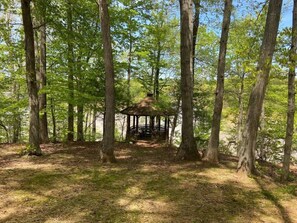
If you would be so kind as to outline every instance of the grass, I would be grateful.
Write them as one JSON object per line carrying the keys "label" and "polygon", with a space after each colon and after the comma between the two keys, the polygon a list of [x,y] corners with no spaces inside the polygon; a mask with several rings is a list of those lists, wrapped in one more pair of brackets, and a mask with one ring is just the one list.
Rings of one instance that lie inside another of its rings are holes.
{"label": "grass", "polygon": [[39,157],[18,155],[22,145],[0,145],[0,222],[44,222],[48,223],[59,222],[113,222],[186,222],[290,222],[297,222],[297,213],[296,209],[297,199],[296,192],[297,184],[296,179],[288,184],[279,184],[275,175],[271,176],[271,169],[266,163],[261,169],[262,173],[261,177],[250,178],[237,174],[235,170],[236,158],[223,155],[221,164],[216,166],[201,162],[177,162],[173,161],[175,149],[152,143],[140,142],[132,145],[119,143],[116,148],[117,164],[101,164],[99,160],[99,151],[100,144],[96,143],[53,144],[43,145],[43,156]]}

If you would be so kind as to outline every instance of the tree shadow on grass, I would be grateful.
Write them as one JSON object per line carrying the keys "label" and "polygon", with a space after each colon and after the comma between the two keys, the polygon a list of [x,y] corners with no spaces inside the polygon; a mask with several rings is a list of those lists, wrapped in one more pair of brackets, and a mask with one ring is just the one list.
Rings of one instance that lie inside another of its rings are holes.
{"label": "tree shadow on grass", "polygon": [[[3,196],[1,209],[8,212],[1,215],[0,222],[55,222],[59,221],[78,222],[209,222],[253,222],[258,217],[263,197],[262,192],[244,186],[231,178],[217,180],[215,176],[205,171],[220,171],[218,167],[209,167],[201,162],[185,162],[177,163],[173,162],[174,150],[169,150],[165,148],[131,146],[123,144],[118,147],[116,151],[118,159],[118,164],[100,164],[97,155],[97,146],[89,147],[74,144],[66,147],[61,146],[57,150],[49,149],[44,157],[29,159],[33,167],[24,169],[11,166],[10,170],[4,170],[5,175],[0,179],[8,181],[0,188],[9,198]],[[33,168],[35,164],[40,165],[40,169]],[[217,172],[223,176],[224,172]],[[20,163],[25,160],[20,159]]]}
{"label": "tree shadow on grass", "polygon": [[273,194],[273,193],[266,189],[264,184],[259,177],[254,177],[255,182],[256,182],[261,189],[261,193],[264,195],[267,200],[271,201],[274,205],[278,209],[281,216],[283,220],[283,222],[288,223],[293,223],[293,222],[289,215],[287,211],[281,204],[278,197],[274,195]]}
{"label": "tree shadow on grass", "polygon": [[[23,179],[19,186],[10,190],[21,191],[26,195],[23,200],[24,209],[18,209],[13,213],[0,221],[1,222],[44,222],[52,220],[67,220],[71,222],[223,222],[231,221],[236,216],[241,216],[245,219],[253,219],[253,211],[258,208],[255,198],[257,192],[246,191],[229,183],[223,184],[206,183],[210,180],[206,177],[190,181],[185,178],[188,176],[177,177],[173,175],[161,173],[157,171],[143,171],[140,169],[133,171],[127,171],[111,170],[107,172],[99,170],[95,170],[88,172],[84,172],[83,176],[84,180],[73,177],[64,178],[63,174],[40,171],[42,172],[31,175],[31,179]],[[187,171],[188,167],[182,170]],[[20,208],[17,204],[15,208]],[[60,188],[57,192],[57,187]]]}

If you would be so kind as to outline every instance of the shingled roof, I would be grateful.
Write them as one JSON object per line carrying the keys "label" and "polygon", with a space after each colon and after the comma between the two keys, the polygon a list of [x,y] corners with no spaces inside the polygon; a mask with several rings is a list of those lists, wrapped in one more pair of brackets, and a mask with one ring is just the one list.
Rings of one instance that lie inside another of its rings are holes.
{"label": "shingled roof", "polygon": [[147,94],[147,96],[138,103],[126,108],[121,111],[122,114],[140,116],[171,116],[175,114],[175,113],[174,109],[169,107],[164,107],[166,106],[162,105],[156,101],[152,94]]}

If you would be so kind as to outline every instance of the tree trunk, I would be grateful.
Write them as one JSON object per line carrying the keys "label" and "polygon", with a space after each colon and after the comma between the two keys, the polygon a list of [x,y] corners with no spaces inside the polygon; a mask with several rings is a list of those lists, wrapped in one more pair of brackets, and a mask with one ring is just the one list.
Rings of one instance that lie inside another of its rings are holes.
{"label": "tree trunk", "polygon": [[96,106],[93,110],[92,125],[92,137],[93,141],[96,141],[96,122],[97,116],[96,115],[97,111],[96,110]]}
{"label": "tree trunk", "polygon": [[99,9],[100,15],[101,29],[103,45],[104,60],[105,76],[105,112],[104,125],[103,144],[101,152],[101,156],[102,162],[116,162],[114,154],[114,143],[115,139],[114,135],[115,129],[115,96],[114,75],[114,71],[112,49],[110,31],[110,20],[108,10],[107,0],[98,0]]}
{"label": "tree trunk", "polygon": [[269,6],[266,21],[264,36],[261,48],[260,53],[257,70],[258,76],[255,84],[252,90],[249,100],[248,106],[247,117],[244,131],[243,135],[243,139],[241,147],[239,154],[239,160],[237,169],[248,174],[256,174],[255,163],[255,153],[256,143],[260,117],[267,85],[268,83],[272,60],[273,55],[275,47],[277,34],[279,23],[282,4],[282,0],[269,0]]}
{"label": "tree trunk", "polygon": [[290,68],[289,66],[288,87],[288,103],[287,120],[287,124],[285,142],[284,149],[283,168],[283,172],[282,179],[287,182],[289,175],[290,165],[291,153],[292,141],[294,130],[294,124],[295,102],[295,78],[296,72],[295,74],[296,64],[297,42],[297,0],[294,0],[293,18],[292,31],[292,40],[290,54],[289,58],[289,62]]}
{"label": "tree trunk", "polygon": [[195,80],[194,76],[195,72],[195,59],[196,45],[198,33],[198,30],[200,21],[199,16],[200,18],[200,9],[201,5],[200,4],[200,0],[193,0],[194,5],[195,9],[193,25],[193,57],[193,81]]}
{"label": "tree trunk", "polygon": [[179,113],[180,109],[180,105],[181,99],[180,95],[178,96],[177,107],[176,112],[174,116],[171,130],[170,135],[169,144],[172,145],[173,143],[174,134],[177,123]]}
{"label": "tree trunk", "polygon": [[218,161],[219,136],[220,132],[220,127],[222,110],[223,106],[224,84],[225,62],[226,53],[227,49],[227,45],[229,30],[230,21],[232,6],[232,0],[225,0],[224,15],[223,17],[222,30],[220,42],[220,47],[218,64],[217,77],[217,83],[215,97],[214,111],[213,113],[211,133],[210,137],[207,151],[205,159],[210,162],[217,163]]}
{"label": "tree trunk", "polygon": [[68,84],[69,96],[68,101],[69,99],[68,108],[68,129],[67,140],[69,141],[73,141],[74,139],[74,107],[73,103],[74,97],[74,67],[73,69],[74,63],[73,40],[72,41],[73,36],[73,28],[72,21],[73,23],[72,12],[72,4],[71,0],[68,0],[67,17],[68,44],[68,50],[67,54],[68,64]]}
{"label": "tree trunk", "polygon": [[[17,143],[19,140],[21,124],[21,117],[20,113],[18,109],[17,108],[15,112],[14,110],[13,117],[14,115],[13,132],[12,141],[13,143]],[[14,81],[13,88],[13,94],[16,98],[17,101],[21,100],[20,99],[20,95],[19,91],[20,87],[18,83],[17,84],[15,79]]]}
{"label": "tree trunk", "polygon": [[[40,30],[40,69],[38,73],[39,75],[39,90],[42,90],[46,85],[46,35],[45,14],[45,9],[43,9],[41,15],[40,21],[41,25]],[[47,109],[46,111],[47,105],[47,98],[46,93],[42,93],[40,94],[39,95],[39,108],[41,112],[40,119],[40,138],[42,143],[46,143],[49,141],[48,134]]]}
{"label": "tree trunk", "polygon": [[53,131],[53,135],[52,142],[55,142],[53,143],[57,142],[57,138],[56,125],[55,109],[54,100],[52,97],[50,100],[51,106],[50,104],[51,112],[52,119]]}
{"label": "tree trunk", "polygon": [[159,87],[160,69],[161,50],[161,43],[162,42],[158,41],[157,58],[155,70],[154,83],[154,96],[157,101],[159,100],[159,96],[160,92]]}
{"label": "tree trunk", "polygon": [[38,95],[38,91],[36,77],[35,63],[34,40],[34,36],[31,15],[30,0],[22,0],[21,3],[23,23],[25,36],[26,65],[26,76],[29,98],[29,104],[30,108],[29,119],[29,144],[30,148],[29,155],[41,155],[40,141],[39,136],[39,110]]}
{"label": "tree trunk", "polygon": [[[6,9],[4,9],[5,13],[4,19],[5,21],[5,28],[7,31],[7,35],[2,35],[3,40],[7,46],[11,48],[11,50],[9,50],[9,56],[13,61],[10,62],[13,64],[13,70],[11,73],[13,81],[13,96],[16,98],[13,100],[19,101],[20,99],[20,95],[19,90],[20,92],[20,86],[17,82],[16,74],[17,72],[17,57],[16,52],[14,48],[13,41],[13,37],[11,24],[12,20],[11,19],[12,15],[12,11],[13,11],[10,4],[8,4]],[[19,140],[21,121],[21,115],[19,111],[19,108],[17,108],[13,111],[13,115],[14,121],[12,128],[13,126],[12,142],[16,144]],[[7,136],[9,135],[7,129],[6,130]],[[9,142],[10,141],[8,137],[7,142]]]}
{"label": "tree trunk", "polygon": [[239,155],[239,151],[242,141],[242,136],[243,118],[243,100],[244,86],[244,82],[245,74],[242,74],[241,77],[241,85],[238,97],[239,109],[239,111],[237,123],[237,137],[236,141],[237,145],[237,156]]}
{"label": "tree trunk", "polygon": [[[133,46],[132,35],[133,34],[129,33],[129,49],[128,62],[127,79],[127,85],[128,95],[127,96],[128,98],[126,106],[130,106],[131,96],[130,84],[132,71],[132,48]],[[126,129],[126,141],[129,141],[130,139],[130,118],[127,118]],[[131,17],[128,18],[131,20]]]}
{"label": "tree trunk", "polygon": [[84,106],[81,104],[77,106],[77,141],[81,141],[80,142],[84,141],[84,130],[83,126],[84,116]]}
{"label": "tree trunk", "polygon": [[182,141],[176,155],[176,160],[195,160],[200,159],[200,155],[199,155],[194,137],[193,124],[193,75],[192,71],[193,67],[192,53],[193,41],[192,8],[192,0],[180,0],[181,24],[181,46],[180,50],[181,54],[181,89],[182,111]]}

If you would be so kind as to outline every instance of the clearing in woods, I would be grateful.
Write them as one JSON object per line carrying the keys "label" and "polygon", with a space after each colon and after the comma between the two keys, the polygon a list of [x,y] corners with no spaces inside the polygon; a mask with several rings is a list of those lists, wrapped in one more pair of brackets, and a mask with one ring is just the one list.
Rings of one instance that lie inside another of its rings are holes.
{"label": "clearing in woods", "polygon": [[236,158],[223,155],[221,165],[214,166],[201,162],[177,162],[173,160],[176,150],[156,143],[150,143],[142,141],[132,145],[118,142],[115,152],[119,163],[113,164],[101,164],[99,160],[99,143],[49,144],[42,146],[43,156],[39,157],[29,156],[20,156],[19,152],[25,145],[0,145],[0,222],[44,222],[48,223],[57,222],[67,222],[71,223],[80,222],[136,222],[175,222],[180,223],[199,222],[297,222],[297,192],[296,171],[294,176],[295,180],[286,185],[278,183],[276,179],[279,168],[270,164],[264,164],[258,167],[261,171],[261,176],[253,178],[248,178],[235,173]]}

